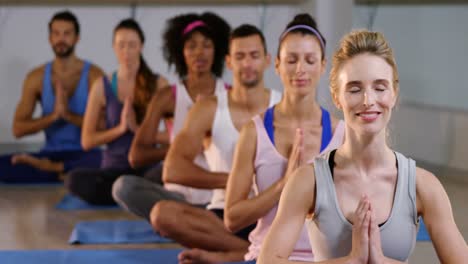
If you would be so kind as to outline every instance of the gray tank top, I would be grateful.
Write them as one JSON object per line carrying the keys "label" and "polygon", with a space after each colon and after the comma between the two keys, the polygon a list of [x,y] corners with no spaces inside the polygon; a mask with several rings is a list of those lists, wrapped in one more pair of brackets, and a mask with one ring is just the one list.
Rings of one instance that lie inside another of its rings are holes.
{"label": "gray tank top", "polygon": [[[346,256],[350,253],[352,245],[352,224],[346,219],[341,210],[337,199],[336,192],[329,164],[330,151],[317,157],[314,162],[316,185],[316,194],[314,216],[312,220],[307,224],[311,244],[313,248],[315,262]],[[382,249],[385,256],[400,261],[407,261],[413,250],[415,245],[418,228],[418,221],[416,205],[416,168],[415,161],[406,157],[396,151],[395,153],[397,160],[397,181],[393,204],[390,215],[386,222],[380,228],[382,245]]]}

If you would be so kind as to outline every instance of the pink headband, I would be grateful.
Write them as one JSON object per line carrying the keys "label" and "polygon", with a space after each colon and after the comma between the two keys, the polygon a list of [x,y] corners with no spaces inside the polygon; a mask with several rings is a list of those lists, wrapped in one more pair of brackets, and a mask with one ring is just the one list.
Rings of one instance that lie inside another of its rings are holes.
{"label": "pink headband", "polygon": [[185,35],[193,30],[198,27],[205,26],[206,26],[206,23],[200,20],[195,20],[187,25],[184,29],[182,35]]}

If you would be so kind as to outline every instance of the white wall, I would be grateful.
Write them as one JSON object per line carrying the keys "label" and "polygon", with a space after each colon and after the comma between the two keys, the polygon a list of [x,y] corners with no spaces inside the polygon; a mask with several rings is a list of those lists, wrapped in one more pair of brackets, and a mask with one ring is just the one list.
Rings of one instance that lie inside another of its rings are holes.
{"label": "white wall", "polygon": [[[468,6],[436,6],[420,7],[406,6],[382,6],[377,9],[374,30],[383,31],[395,50],[400,72],[402,99],[399,110],[394,113],[392,136],[396,149],[417,159],[440,165],[468,170],[468,139],[466,135],[468,130],[468,76],[465,72],[468,57],[463,49],[468,41]],[[145,55],[153,69],[175,80],[175,76],[168,71],[160,50],[161,44],[160,36],[166,19],[180,13],[210,11],[220,14],[234,27],[246,22],[262,27],[266,36],[268,47],[273,56],[276,52],[278,38],[288,21],[299,11],[308,11],[317,17],[318,23],[329,41],[327,55],[331,54],[344,25],[330,26],[330,20],[335,16],[343,21],[350,21],[349,13],[342,10],[333,11],[338,0],[331,4],[324,0],[312,0],[300,7],[285,5],[203,6],[145,6],[137,8],[136,17],[141,24],[147,36]],[[14,140],[11,134],[11,119],[20,94],[23,78],[30,69],[52,58],[52,53],[47,40],[47,24],[52,14],[63,8],[51,7],[0,7],[0,143],[42,142],[41,134],[18,141]],[[112,30],[119,20],[129,16],[131,12],[128,6],[100,7],[82,7],[66,6],[78,15],[82,28],[82,39],[77,49],[78,56],[90,59],[107,71],[113,71],[116,63],[111,47]],[[366,27],[369,11],[367,7],[359,6],[353,8],[352,25],[359,28]],[[280,89],[279,80],[271,66],[266,75],[266,83],[271,88]],[[320,101],[329,105],[326,80],[319,91]],[[229,81],[231,74],[226,72],[224,79]]]}
{"label": "white wall", "polygon": [[[394,50],[400,74],[401,102],[393,118],[392,140],[396,149],[416,159],[439,165],[468,171],[468,81],[467,66],[468,56],[465,50],[468,42],[468,5],[452,6],[437,5],[435,6],[381,6],[377,8],[373,29],[383,32]],[[354,8],[353,23],[355,28],[365,28],[372,10],[368,7],[360,6]]]}
{"label": "white wall", "polygon": [[[0,143],[23,142],[40,142],[44,137],[40,134],[15,141],[11,133],[11,124],[16,104],[20,96],[23,79],[31,69],[53,58],[53,54],[48,43],[47,24],[54,12],[64,9],[60,7],[0,7]],[[141,24],[147,39],[144,54],[152,69],[175,81],[175,75],[168,71],[167,65],[163,60],[161,49],[161,35],[167,19],[180,13],[211,11],[221,15],[234,27],[244,23],[250,23],[263,28],[270,53],[276,54],[278,38],[287,23],[298,11],[297,6],[279,5],[244,5],[240,6],[146,6],[138,7],[136,11],[136,18]],[[79,57],[89,59],[103,68],[107,72],[114,70],[117,64],[111,47],[112,31],[119,20],[130,16],[132,10],[127,6],[97,6],[89,7],[65,6],[76,14],[81,24],[81,40],[77,47],[77,53]],[[279,80],[271,66],[265,76],[267,86],[276,89],[281,89]],[[231,76],[227,70],[223,78],[230,83]]]}
{"label": "white wall", "polygon": [[[466,74],[468,56],[465,50],[468,42],[468,5],[451,6],[437,5],[435,6],[381,6],[377,8],[373,29],[383,32],[395,51],[395,56],[398,63],[402,85],[402,98],[407,101],[468,111],[468,104],[466,100],[468,96],[468,74]],[[355,27],[364,27],[368,9],[364,7],[355,8],[354,23]]]}

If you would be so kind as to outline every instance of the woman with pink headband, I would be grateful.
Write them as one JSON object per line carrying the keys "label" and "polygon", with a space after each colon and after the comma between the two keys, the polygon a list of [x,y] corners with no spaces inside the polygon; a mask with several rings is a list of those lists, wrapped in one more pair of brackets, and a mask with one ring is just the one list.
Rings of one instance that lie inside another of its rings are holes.
{"label": "woman with pink headband", "polygon": [[[312,17],[307,14],[299,14],[287,25],[284,33],[280,36],[278,52],[275,63],[276,71],[281,79],[284,90],[282,100],[262,114],[255,116],[241,131],[234,155],[232,169],[229,176],[226,188],[226,199],[224,223],[227,229],[234,233],[256,223],[255,229],[250,233],[248,238],[250,243],[249,247],[229,252],[211,252],[200,249],[193,249],[189,255],[178,263],[217,263],[225,261],[244,260],[253,261],[258,257],[261,246],[275,216],[280,195],[288,179],[285,175],[297,167],[300,159],[304,161],[312,160],[319,153],[336,148],[343,142],[344,123],[331,116],[329,112],[320,106],[316,99],[316,93],[320,79],[325,70],[325,41]],[[290,256],[292,260],[306,261],[313,260],[313,254],[305,228],[297,240]],[[299,141],[303,147],[299,149]],[[250,192],[255,189],[254,195]]]}
{"label": "woman with pink headband", "polygon": [[[173,140],[182,127],[187,113],[197,97],[215,95],[229,86],[220,79],[223,73],[224,63],[224,58],[227,53],[230,30],[230,26],[220,17],[212,13],[195,14],[191,13],[176,16],[168,20],[166,29],[163,36],[164,44],[163,48],[164,56],[170,67],[174,66],[180,80],[174,84],[158,91],[150,103],[147,113],[130,149],[129,160],[132,165],[137,167],[155,164],[164,158],[167,149],[155,148],[155,144],[159,144],[164,140],[157,134],[161,118],[170,119],[166,124],[170,133],[170,140],[166,139],[167,143]],[[197,189],[175,184],[168,184],[162,185],[160,177],[150,178],[143,178],[129,175],[118,178],[113,187],[113,197],[122,207],[133,213],[149,220],[151,209],[158,202],[162,200],[170,200],[181,201],[200,205],[207,204],[210,200],[212,192],[207,190]],[[195,159],[198,164],[208,169],[206,160],[202,152]]]}

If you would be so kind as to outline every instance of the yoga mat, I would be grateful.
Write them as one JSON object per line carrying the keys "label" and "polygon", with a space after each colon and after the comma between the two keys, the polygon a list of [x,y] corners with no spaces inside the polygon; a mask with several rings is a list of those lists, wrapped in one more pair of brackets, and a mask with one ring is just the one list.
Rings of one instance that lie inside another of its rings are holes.
{"label": "yoga mat", "polygon": [[83,221],[78,223],[73,230],[69,240],[69,244],[130,244],[153,243],[173,243],[173,241],[167,238],[165,238],[156,233],[148,222],[143,220],[100,220],[98,221]]}
{"label": "yoga mat", "polygon": [[121,209],[116,205],[94,205],[90,204],[83,200],[71,194],[66,194],[62,199],[55,207],[56,209],[63,210],[93,210],[112,209]]}
{"label": "yoga mat", "polygon": [[177,256],[181,251],[181,249],[118,249],[116,250],[16,250],[0,251],[0,262],[3,264],[74,264],[95,264],[100,263],[123,264],[178,264]]}
{"label": "yoga mat", "polygon": [[419,229],[417,235],[417,241],[431,241],[430,237],[428,233],[424,223],[421,217],[420,220],[419,218],[420,224]]}

